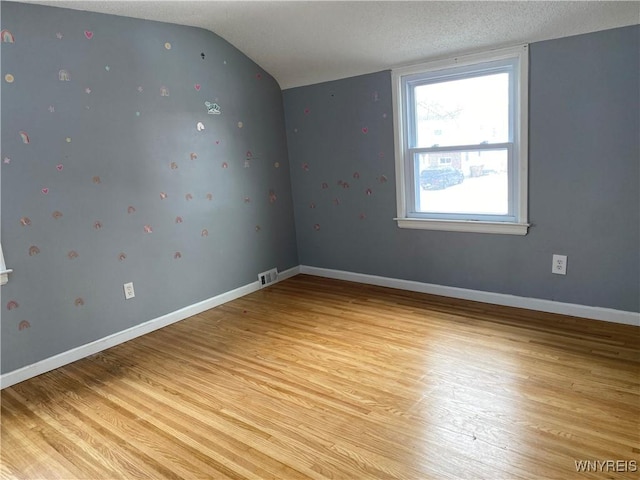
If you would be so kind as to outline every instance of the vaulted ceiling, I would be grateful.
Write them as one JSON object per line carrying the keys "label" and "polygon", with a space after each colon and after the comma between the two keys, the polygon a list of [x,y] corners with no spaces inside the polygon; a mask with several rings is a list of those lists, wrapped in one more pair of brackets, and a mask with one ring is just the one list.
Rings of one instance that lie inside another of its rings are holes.
{"label": "vaulted ceiling", "polygon": [[358,1],[184,1],[140,0],[133,1],[63,0],[56,1],[22,0],[26,3],[35,3],[167,22],[199,27],[215,32],[235,46],[275,77],[283,89],[358,75],[437,58],[490,48],[539,41],[640,23],[640,2],[596,1]]}

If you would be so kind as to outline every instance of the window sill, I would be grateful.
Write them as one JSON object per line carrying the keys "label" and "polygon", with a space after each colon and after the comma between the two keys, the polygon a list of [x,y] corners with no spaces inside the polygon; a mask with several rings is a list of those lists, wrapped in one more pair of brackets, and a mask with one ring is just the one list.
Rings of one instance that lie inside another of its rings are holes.
{"label": "window sill", "polygon": [[0,285],[5,285],[7,282],[8,284],[8,274],[12,272],[14,270],[9,269],[5,269],[7,270],[0,271]]}
{"label": "window sill", "polygon": [[494,234],[527,235],[529,224],[525,223],[490,222],[478,221],[442,220],[421,219],[411,218],[395,218],[399,228],[461,232],[484,233]]}

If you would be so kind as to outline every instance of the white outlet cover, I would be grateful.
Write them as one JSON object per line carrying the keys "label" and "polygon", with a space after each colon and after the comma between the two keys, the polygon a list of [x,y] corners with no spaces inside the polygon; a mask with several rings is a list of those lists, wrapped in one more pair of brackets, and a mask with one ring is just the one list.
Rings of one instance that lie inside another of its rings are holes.
{"label": "white outlet cover", "polygon": [[565,255],[554,254],[552,261],[552,274],[566,275],[567,267],[567,256]]}
{"label": "white outlet cover", "polygon": [[133,286],[133,282],[130,282],[123,285],[125,299],[130,299],[135,297],[134,287]]}

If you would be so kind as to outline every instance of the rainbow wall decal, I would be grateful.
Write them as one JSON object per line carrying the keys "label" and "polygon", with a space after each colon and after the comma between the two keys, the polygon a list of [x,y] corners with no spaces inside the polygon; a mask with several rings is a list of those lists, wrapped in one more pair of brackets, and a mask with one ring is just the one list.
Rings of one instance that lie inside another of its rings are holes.
{"label": "rainbow wall decal", "polygon": [[11,310],[10,311],[18,308],[19,306],[19,304],[14,300],[12,300],[8,302],[6,306],[7,310]]}
{"label": "rainbow wall decal", "polygon": [[58,71],[59,80],[62,81],[70,81],[70,76],[68,71],[66,70],[62,69]]}
{"label": "rainbow wall decal", "polygon": [[8,30],[5,29],[0,32],[0,36],[2,40],[2,43],[14,43],[15,39],[12,33]]}
{"label": "rainbow wall decal", "polygon": [[24,144],[29,144],[30,142],[30,140],[28,135],[25,131],[21,131],[20,130],[19,135],[21,139]]}
{"label": "rainbow wall decal", "polygon": [[19,331],[20,331],[31,328],[30,327],[30,323],[28,321],[24,320],[23,320],[19,323],[18,327]]}
{"label": "rainbow wall decal", "polygon": [[33,245],[31,246],[30,247],[28,251],[29,255],[30,256],[34,256],[40,253],[40,249],[37,246]]}

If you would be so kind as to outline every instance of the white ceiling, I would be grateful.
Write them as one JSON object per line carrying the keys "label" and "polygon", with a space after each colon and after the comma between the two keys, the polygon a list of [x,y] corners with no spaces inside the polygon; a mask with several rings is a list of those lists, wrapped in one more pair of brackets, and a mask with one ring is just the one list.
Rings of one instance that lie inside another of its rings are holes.
{"label": "white ceiling", "polygon": [[200,27],[215,32],[235,46],[275,77],[283,89],[369,73],[440,57],[502,46],[539,41],[640,23],[640,1],[625,2],[611,1],[366,1],[280,1],[138,0],[134,1],[74,0],[21,0],[26,3],[34,3],[148,19]]}

